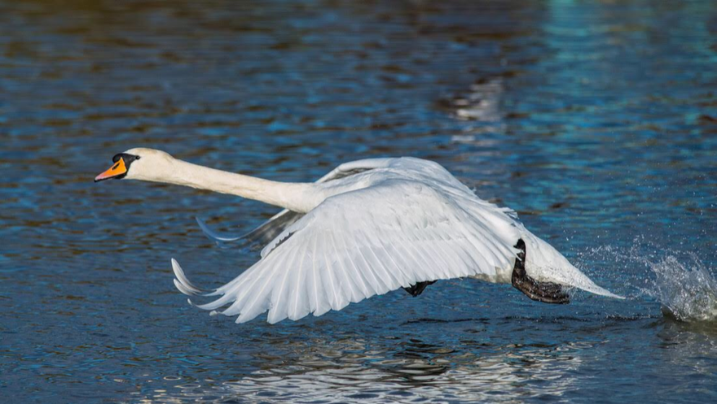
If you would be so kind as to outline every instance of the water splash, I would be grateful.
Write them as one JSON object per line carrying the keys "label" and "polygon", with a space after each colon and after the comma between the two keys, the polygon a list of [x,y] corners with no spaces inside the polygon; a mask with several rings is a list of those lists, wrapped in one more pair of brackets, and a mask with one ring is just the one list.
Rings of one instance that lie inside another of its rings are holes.
{"label": "water splash", "polygon": [[643,267],[646,272],[636,273],[627,281],[640,292],[634,297],[647,296],[657,300],[662,306],[662,312],[667,316],[683,322],[717,322],[717,279],[711,269],[694,253],[672,250],[646,242],[641,238],[634,240],[633,247],[626,250],[609,246],[602,246],[587,253],[581,258],[615,267],[630,268]]}
{"label": "water splash", "polygon": [[712,321],[717,320],[717,281],[709,269],[705,267],[699,259],[693,255],[686,262],[678,260],[675,256],[670,255],[655,263],[650,263],[650,268],[655,275],[652,287],[643,290],[646,294],[655,298],[662,304],[664,313],[678,320],[690,322],[695,321]]}

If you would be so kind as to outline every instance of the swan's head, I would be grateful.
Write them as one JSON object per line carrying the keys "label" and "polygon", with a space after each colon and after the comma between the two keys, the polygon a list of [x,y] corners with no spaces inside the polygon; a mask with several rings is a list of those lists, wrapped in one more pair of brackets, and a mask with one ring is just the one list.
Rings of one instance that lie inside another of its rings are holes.
{"label": "swan's head", "polygon": [[168,172],[171,172],[171,165],[174,158],[167,153],[159,150],[144,148],[134,148],[121,153],[116,154],[112,159],[113,165],[107,170],[95,177],[95,182],[111,179],[132,179],[150,181],[157,180]]}

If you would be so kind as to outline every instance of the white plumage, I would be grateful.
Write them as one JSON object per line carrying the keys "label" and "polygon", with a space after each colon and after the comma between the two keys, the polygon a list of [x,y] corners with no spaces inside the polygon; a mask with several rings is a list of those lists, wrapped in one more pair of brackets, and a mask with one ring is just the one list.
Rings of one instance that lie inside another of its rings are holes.
{"label": "white plumage", "polygon": [[[288,227],[261,251],[261,260],[231,282],[206,295],[223,297],[198,307],[209,311],[229,305],[220,313],[231,316],[238,315],[237,323],[248,321],[268,310],[268,322],[275,323],[286,318],[297,320],[311,313],[318,316],[330,310],[340,310],[349,304],[420,282],[465,277],[472,277],[495,283],[509,283],[517,250],[513,246],[519,238],[530,239],[533,246],[545,248],[549,259],[556,259],[554,249],[534,236],[515,220],[515,213],[481,200],[439,165],[428,161],[410,158],[365,160],[344,164],[319,181],[333,194],[299,220]],[[595,285],[585,277],[575,280],[571,276],[561,279],[563,284],[580,287],[598,294],[613,295]],[[372,169],[342,179],[330,181],[335,175],[359,168]],[[197,291],[183,286],[179,275],[179,290],[191,295]],[[172,259],[174,270],[181,274],[179,264]],[[571,265],[563,258],[560,266]],[[530,275],[540,279],[535,270]]]}
{"label": "white plumage", "polygon": [[[214,291],[205,293],[189,282],[178,262],[172,258],[176,287],[184,294],[214,296],[216,300],[196,307],[238,317],[236,322],[246,322],[267,311],[269,322],[274,323],[287,318],[297,320],[309,314],[321,315],[367,298],[421,282],[466,277],[497,283],[509,283],[519,250],[514,247],[519,239],[525,240],[527,255],[524,266],[528,275],[537,280],[575,287],[604,296],[619,297],[596,285],[551,246],[525,229],[512,210],[498,207],[479,198],[441,166],[433,162],[412,158],[369,159],[343,164],[314,184],[282,184],[226,173],[237,177],[232,180],[228,177],[215,184],[218,171],[192,165],[166,156],[162,157],[163,164],[170,161],[171,180],[166,179],[154,160],[152,178],[141,171],[133,176],[138,179],[176,183],[240,195],[291,208],[280,213],[246,237],[257,239],[267,235],[275,236],[262,250],[260,260],[230,282]],[[134,149],[125,153],[142,156],[138,170],[146,172],[149,166],[141,161],[157,152],[148,149]],[[220,238],[200,222],[208,235],[224,242],[241,238]],[[265,181],[258,186],[273,189],[265,192],[249,181]],[[193,179],[181,180],[176,172]],[[128,179],[137,167],[132,167],[127,174]],[[236,181],[234,191],[228,184]]]}

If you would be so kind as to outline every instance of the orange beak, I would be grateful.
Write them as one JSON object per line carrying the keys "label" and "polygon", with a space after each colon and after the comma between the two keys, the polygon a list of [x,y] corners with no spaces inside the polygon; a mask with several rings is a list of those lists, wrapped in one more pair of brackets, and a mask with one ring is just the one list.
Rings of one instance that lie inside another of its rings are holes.
{"label": "orange beak", "polygon": [[123,158],[120,158],[112,167],[95,177],[94,181],[97,182],[121,176],[127,173],[127,169]]}

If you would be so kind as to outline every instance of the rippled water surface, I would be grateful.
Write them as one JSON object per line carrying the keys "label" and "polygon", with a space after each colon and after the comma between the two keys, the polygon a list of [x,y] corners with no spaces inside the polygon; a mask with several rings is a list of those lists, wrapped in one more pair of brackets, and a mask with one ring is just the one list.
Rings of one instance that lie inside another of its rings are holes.
{"label": "rippled water surface", "polygon": [[[204,1],[0,1],[0,402],[356,402],[543,402],[717,402],[717,333],[715,292],[717,257],[717,4],[712,1],[391,1],[227,2]],[[623,302],[580,293],[569,306],[534,304],[511,287],[466,280],[439,281],[416,299],[399,290],[325,315],[271,326],[259,319],[243,325],[193,309],[173,286],[169,258],[176,257],[199,284],[219,286],[256,261],[256,253],[217,248],[201,234],[193,218],[199,215],[220,231],[235,233],[250,229],[277,211],[259,203],[183,188],[125,181],[93,184],[92,177],[107,167],[113,154],[138,146],[161,148],[180,158],[212,167],[287,181],[313,181],[341,162],[376,156],[417,156],[440,162],[484,198],[517,210],[527,227],[565,253],[600,284],[630,298]]]}

